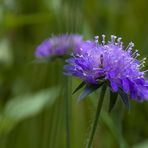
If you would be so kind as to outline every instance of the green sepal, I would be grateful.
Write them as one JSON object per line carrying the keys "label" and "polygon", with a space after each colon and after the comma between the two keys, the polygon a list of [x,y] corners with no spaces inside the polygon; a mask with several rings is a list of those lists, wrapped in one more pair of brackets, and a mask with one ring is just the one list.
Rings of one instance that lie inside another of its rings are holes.
{"label": "green sepal", "polygon": [[72,94],[74,94],[86,84],[83,80],[76,88],[73,92]]}
{"label": "green sepal", "polygon": [[103,84],[104,83],[101,83],[97,85],[86,85],[82,92],[80,94],[78,98],[78,101],[81,101],[82,100],[87,96],[93,92],[97,89],[101,87]]}
{"label": "green sepal", "polygon": [[130,109],[129,100],[128,96],[123,90],[119,89],[118,92],[121,97],[122,100],[125,105],[128,109]]}
{"label": "green sepal", "polygon": [[109,108],[109,112],[111,112],[115,105],[118,97],[118,93],[110,91],[110,97]]}

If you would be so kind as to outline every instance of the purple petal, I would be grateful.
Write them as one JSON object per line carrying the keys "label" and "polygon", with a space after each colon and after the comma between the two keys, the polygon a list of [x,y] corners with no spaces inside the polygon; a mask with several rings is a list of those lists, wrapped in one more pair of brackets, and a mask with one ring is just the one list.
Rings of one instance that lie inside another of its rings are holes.
{"label": "purple petal", "polygon": [[113,92],[117,92],[118,90],[118,86],[114,81],[110,81],[111,87]]}
{"label": "purple petal", "polygon": [[124,92],[128,93],[129,91],[129,83],[127,79],[123,79],[125,80],[122,80],[122,85]]}

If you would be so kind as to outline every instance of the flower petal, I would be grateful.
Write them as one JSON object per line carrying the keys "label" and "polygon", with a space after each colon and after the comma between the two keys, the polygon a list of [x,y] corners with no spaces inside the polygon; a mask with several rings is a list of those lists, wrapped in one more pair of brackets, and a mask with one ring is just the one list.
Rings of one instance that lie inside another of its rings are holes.
{"label": "flower petal", "polygon": [[118,86],[114,81],[110,81],[111,87],[113,92],[117,92],[118,90]]}

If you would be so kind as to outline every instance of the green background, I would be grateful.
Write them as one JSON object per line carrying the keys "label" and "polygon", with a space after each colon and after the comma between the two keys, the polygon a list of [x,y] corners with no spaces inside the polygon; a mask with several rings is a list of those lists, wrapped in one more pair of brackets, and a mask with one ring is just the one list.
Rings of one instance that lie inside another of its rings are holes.
{"label": "green background", "polygon": [[[58,0],[1,0],[0,3],[0,148],[66,148],[65,105],[65,97],[69,97],[69,111],[68,113],[70,125],[70,135],[69,137],[72,148],[81,148],[85,147],[89,132],[96,108],[96,103],[100,94],[94,93],[82,102],[78,103],[76,99],[80,92],[71,97],[71,92],[80,81],[72,77],[67,84],[67,79],[63,75],[63,62],[59,61],[47,63],[34,63],[35,58],[34,54],[36,46],[42,41],[54,34],[71,33],[79,33],[83,35],[85,39],[91,39],[96,35],[106,34],[108,39],[111,34],[122,37],[126,47],[130,41],[134,42],[142,57],[147,57],[148,51],[148,0]],[[120,98],[111,113],[108,113],[108,93],[106,93],[105,101],[99,124],[94,141],[94,148],[148,148],[148,102],[138,103],[134,101],[130,101],[131,106],[130,111],[125,107]]]}

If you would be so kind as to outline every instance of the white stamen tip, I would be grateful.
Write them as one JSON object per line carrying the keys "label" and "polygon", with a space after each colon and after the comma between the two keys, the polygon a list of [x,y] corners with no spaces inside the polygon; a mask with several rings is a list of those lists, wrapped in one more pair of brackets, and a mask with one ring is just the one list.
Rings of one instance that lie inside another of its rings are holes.
{"label": "white stamen tip", "polygon": [[104,46],[105,42],[105,35],[103,33],[102,38],[102,43]]}
{"label": "white stamen tip", "polygon": [[134,47],[134,43],[132,42],[130,42],[129,45],[130,47]]}
{"label": "white stamen tip", "polygon": [[113,35],[111,35],[111,42],[114,43],[115,43],[115,41],[117,37]]}
{"label": "white stamen tip", "polygon": [[144,73],[148,72],[148,70],[146,70],[142,72],[144,72]]}
{"label": "white stamen tip", "polygon": [[119,44],[120,43],[122,38],[120,36],[117,40]]}
{"label": "white stamen tip", "polygon": [[98,43],[99,36],[95,36],[95,43]]}

